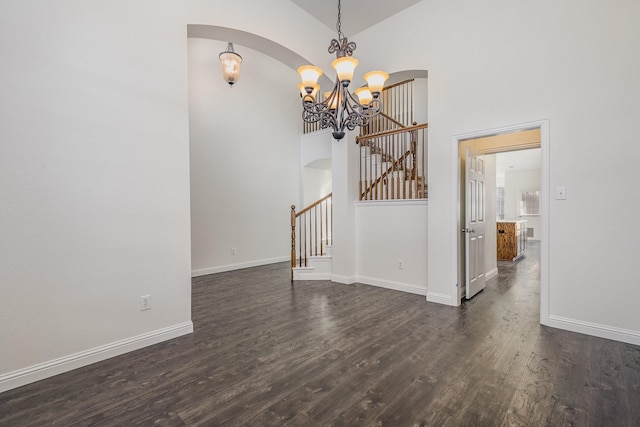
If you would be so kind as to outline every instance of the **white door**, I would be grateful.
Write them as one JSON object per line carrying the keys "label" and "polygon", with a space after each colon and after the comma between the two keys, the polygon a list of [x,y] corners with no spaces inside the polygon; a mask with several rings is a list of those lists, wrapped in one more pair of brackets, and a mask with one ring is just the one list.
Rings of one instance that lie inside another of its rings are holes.
{"label": "white door", "polygon": [[466,147],[465,189],[466,197],[465,228],[461,231],[465,232],[465,276],[466,298],[469,299],[482,290],[485,286],[485,196],[484,173],[484,161],[476,151]]}

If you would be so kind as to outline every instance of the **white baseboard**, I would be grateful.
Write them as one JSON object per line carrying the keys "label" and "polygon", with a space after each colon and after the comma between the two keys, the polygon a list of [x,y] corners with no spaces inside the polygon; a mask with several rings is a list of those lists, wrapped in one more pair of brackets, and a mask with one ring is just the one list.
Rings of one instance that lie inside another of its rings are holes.
{"label": "white baseboard", "polygon": [[206,268],[200,269],[192,270],[191,277],[197,277],[217,273],[237,270],[252,267],[271,264],[282,262],[290,260],[290,257],[285,256],[281,257],[250,261],[240,263]]}
{"label": "white baseboard", "polygon": [[489,280],[498,275],[498,269],[496,266],[495,268],[485,273],[485,280]]}
{"label": "white baseboard", "polygon": [[636,345],[640,345],[640,331],[635,331],[599,324],[571,319],[558,316],[550,315],[549,321],[544,323],[547,326],[598,337],[627,343]]}
{"label": "white baseboard", "polygon": [[377,279],[366,277],[358,276],[357,282],[369,285],[374,286],[420,295],[425,296],[427,295],[427,291],[426,287],[421,287],[416,285],[397,282]]}
{"label": "white baseboard", "polygon": [[0,375],[0,392],[6,391],[91,364],[181,336],[193,332],[193,323],[190,321],[150,332],[112,343],[59,358]]}
{"label": "white baseboard", "polygon": [[343,284],[351,284],[356,283],[356,277],[354,276],[344,276],[332,274],[331,277],[331,281]]}
{"label": "white baseboard", "polygon": [[452,299],[450,295],[446,294],[442,294],[429,291],[426,296],[427,301],[445,305],[456,306],[460,304],[456,304],[454,300]]}

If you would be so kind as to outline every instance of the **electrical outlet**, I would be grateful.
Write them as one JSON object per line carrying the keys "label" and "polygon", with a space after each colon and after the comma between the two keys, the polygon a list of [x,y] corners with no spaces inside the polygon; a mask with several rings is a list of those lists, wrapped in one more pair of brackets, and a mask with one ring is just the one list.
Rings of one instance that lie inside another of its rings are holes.
{"label": "electrical outlet", "polygon": [[151,309],[150,302],[151,296],[149,295],[144,295],[140,297],[140,311],[144,311],[149,310]]}
{"label": "electrical outlet", "polygon": [[236,248],[234,247],[232,248],[231,249],[231,255],[236,255]]}
{"label": "electrical outlet", "polygon": [[404,268],[404,261],[402,260],[398,260],[397,263],[397,267],[400,271],[401,270]]}
{"label": "electrical outlet", "polygon": [[556,187],[556,200],[566,200],[567,198],[567,188],[563,186],[558,186],[560,187]]}

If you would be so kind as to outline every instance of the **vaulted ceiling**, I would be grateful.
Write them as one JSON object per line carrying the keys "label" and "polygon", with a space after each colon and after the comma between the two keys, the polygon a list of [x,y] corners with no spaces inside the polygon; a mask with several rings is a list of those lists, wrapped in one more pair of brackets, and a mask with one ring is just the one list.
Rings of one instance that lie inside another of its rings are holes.
{"label": "vaulted ceiling", "polygon": [[[341,23],[342,31],[346,37],[350,37],[421,1],[422,0],[341,0]],[[338,0],[290,0],[303,9],[331,29],[335,29],[337,17]]]}

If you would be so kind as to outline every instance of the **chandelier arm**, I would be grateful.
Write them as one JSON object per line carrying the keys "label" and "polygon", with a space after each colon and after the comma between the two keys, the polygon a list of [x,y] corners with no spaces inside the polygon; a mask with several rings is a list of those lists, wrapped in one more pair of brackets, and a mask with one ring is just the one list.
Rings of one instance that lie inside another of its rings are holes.
{"label": "chandelier arm", "polygon": [[303,111],[303,120],[308,123],[314,123],[320,121],[322,117],[322,113],[320,113],[311,109],[306,109],[306,107]]}
{"label": "chandelier arm", "polygon": [[338,131],[342,132],[344,129],[344,116],[348,106],[348,92],[345,87],[341,85],[337,85],[337,92],[338,100],[337,107],[334,113],[335,121],[334,131]]}
{"label": "chandelier arm", "polygon": [[321,117],[321,128],[325,129],[330,127],[331,128],[335,131],[336,130],[338,126],[338,121],[337,123],[335,112],[334,112],[330,109],[328,109]]}
{"label": "chandelier arm", "polygon": [[374,99],[368,104],[367,113],[368,118],[374,117],[380,114],[383,110],[383,104],[381,100],[379,99]]}
{"label": "chandelier arm", "polygon": [[351,112],[361,117],[364,122],[369,118],[379,114],[380,113],[382,104],[380,102],[374,103],[372,100],[368,105],[364,106],[360,104],[359,100],[353,94],[349,93],[350,100],[351,100],[350,104]]}
{"label": "chandelier arm", "polygon": [[341,87],[340,83],[337,79],[334,87],[327,98],[326,98],[324,102],[326,102],[327,106],[336,105],[337,107],[341,98],[341,92],[340,94]]}
{"label": "chandelier arm", "polygon": [[362,125],[364,117],[361,112],[361,107],[359,103],[355,98],[348,90],[349,89],[342,87],[343,96],[342,109],[340,113],[340,126],[339,124],[340,131],[344,131],[345,127],[349,130],[354,130],[356,126]]}
{"label": "chandelier arm", "polygon": [[303,102],[303,120],[308,123],[314,123],[322,120],[322,117],[328,113],[329,109],[327,103],[323,101],[324,102]]}
{"label": "chandelier arm", "polygon": [[347,91],[349,97],[351,102],[352,102],[353,106],[357,106],[356,107],[352,109],[357,110],[355,109],[359,110],[361,106],[361,105],[359,101],[354,94],[349,91]]}

